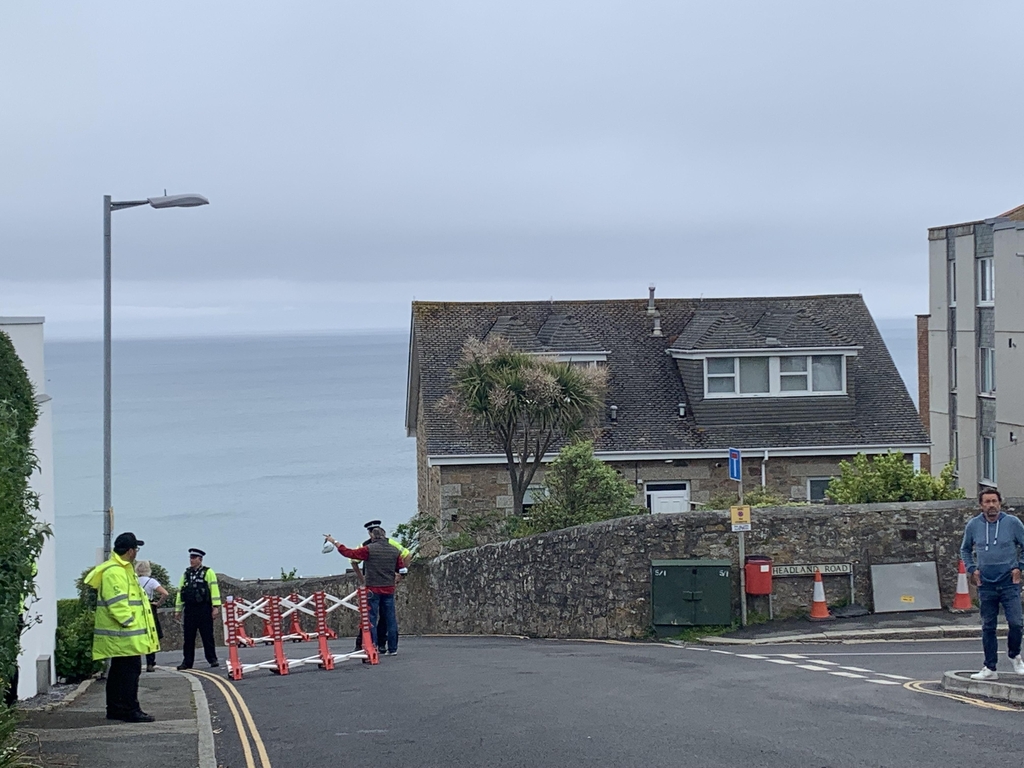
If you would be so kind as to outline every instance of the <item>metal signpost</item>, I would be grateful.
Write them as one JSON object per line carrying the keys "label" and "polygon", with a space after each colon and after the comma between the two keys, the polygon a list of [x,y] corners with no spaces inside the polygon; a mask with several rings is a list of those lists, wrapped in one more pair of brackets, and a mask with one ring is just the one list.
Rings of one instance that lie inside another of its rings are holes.
{"label": "metal signpost", "polygon": [[741,618],[741,626],[747,626],[747,611],[745,565],[745,532],[751,530],[750,515],[750,507],[743,504],[742,459],[740,450],[736,448],[728,448],[729,476],[731,480],[738,482],[739,505],[731,507],[732,531],[738,533],[740,584]]}

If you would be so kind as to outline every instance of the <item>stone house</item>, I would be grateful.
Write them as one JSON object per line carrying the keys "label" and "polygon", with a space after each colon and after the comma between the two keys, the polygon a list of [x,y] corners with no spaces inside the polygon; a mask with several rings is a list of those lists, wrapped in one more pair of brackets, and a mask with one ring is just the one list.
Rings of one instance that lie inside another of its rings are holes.
{"label": "stone house", "polygon": [[742,449],[745,489],[761,485],[790,500],[822,500],[829,479],[837,473],[839,461],[859,452],[927,454],[930,442],[913,403],[864,302],[859,294],[769,298],[655,299],[653,286],[648,299],[624,300],[453,303],[413,302],[406,416],[407,434],[417,440],[418,513],[458,524],[460,517],[512,508],[511,488],[504,458],[484,433],[460,431],[436,406],[452,386],[451,372],[467,339],[502,336],[519,350],[575,364],[608,366],[608,385],[604,414],[595,441],[595,454],[637,485],[636,502],[655,512],[685,512],[707,503],[715,493],[736,491],[736,483],[728,479],[728,448]]}

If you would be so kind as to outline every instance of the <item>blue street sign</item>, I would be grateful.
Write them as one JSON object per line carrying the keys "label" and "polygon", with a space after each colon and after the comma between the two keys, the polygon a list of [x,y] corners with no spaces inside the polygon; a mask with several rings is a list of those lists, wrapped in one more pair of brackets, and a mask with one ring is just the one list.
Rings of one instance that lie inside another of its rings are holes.
{"label": "blue street sign", "polygon": [[742,462],[740,450],[735,448],[729,448],[729,476],[731,480],[737,481],[741,481],[742,475]]}

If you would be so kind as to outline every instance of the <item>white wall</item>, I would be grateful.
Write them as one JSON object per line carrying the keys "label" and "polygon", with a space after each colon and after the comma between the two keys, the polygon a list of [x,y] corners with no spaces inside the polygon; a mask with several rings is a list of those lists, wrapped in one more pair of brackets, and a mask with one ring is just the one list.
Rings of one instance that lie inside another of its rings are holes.
{"label": "white wall", "polygon": [[[32,381],[39,406],[39,419],[33,434],[33,445],[40,466],[31,478],[32,488],[40,495],[39,520],[53,527],[55,518],[53,465],[52,403],[45,393],[45,369],[43,335],[43,318],[22,318],[0,317],[0,330],[8,334]],[[53,664],[56,623],[56,573],[55,538],[49,538],[38,562],[38,572],[36,580],[36,597],[29,607],[27,617],[31,626],[22,637],[22,652],[19,658],[19,698],[28,698],[39,693],[39,685],[46,681],[37,679],[37,658],[50,657],[50,681],[56,680]]]}

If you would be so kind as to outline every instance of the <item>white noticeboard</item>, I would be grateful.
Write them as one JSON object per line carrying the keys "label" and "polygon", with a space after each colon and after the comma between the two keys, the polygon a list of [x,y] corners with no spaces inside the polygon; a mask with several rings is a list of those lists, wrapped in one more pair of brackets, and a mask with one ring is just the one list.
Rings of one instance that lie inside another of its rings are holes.
{"label": "white noticeboard", "polygon": [[934,561],[925,562],[871,565],[871,574],[874,608],[875,613],[916,611],[942,609],[939,595],[937,567]]}

